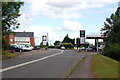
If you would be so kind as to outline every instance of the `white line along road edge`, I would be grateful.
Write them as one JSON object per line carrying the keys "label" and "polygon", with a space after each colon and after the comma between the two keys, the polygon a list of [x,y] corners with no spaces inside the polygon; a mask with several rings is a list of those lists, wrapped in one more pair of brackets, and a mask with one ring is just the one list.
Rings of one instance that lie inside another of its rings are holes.
{"label": "white line along road edge", "polygon": [[13,69],[19,67],[29,64],[43,60],[57,55],[62,53],[63,51],[63,50],[59,53],[58,53],[48,56],[38,59],[30,61],[23,63],[13,66],[2,69],[0,69],[0,72],[2,72]]}

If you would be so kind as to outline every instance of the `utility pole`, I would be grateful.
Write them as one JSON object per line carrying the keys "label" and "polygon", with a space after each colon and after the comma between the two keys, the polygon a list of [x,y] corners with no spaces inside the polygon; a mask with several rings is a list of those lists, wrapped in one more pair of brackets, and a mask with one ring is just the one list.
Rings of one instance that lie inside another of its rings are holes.
{"label": "utility pole", "polygon": [[47,41],[49,47],[49,43],[48,32],[47,34]]}

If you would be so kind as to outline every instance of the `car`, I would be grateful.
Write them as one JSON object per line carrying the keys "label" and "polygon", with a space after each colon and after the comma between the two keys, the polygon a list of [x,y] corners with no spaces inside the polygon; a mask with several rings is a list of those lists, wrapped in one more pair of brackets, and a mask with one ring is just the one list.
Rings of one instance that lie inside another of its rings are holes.
{"label": "car", "polygon": [[21,48],[15,45],[9,45],[9,50],[15,50],[15,52],[22,52],[25,51]]}
{"label": "car", "polygon": [[33,49],[28,45],[21,45],[19,44],[16,46],[20,47],[25,51],[31,51]]}
{"label": "car", "polygon": [[63,46],[60,48],[63,50],[65,50],[65,47]]}
{"label": "car", "polygon": [[93,51],[97,51],[97,47],[93,46]]}
{"label": "car", "polygon": [[85,51],[85,47],[83,47],[80,49]]}
{"label": "car", "polygon": [[33,49],[28,45],[23,45],[22,48],[24,51],[31,51]]}
{"label": "car", "polygon": [[33,46],[29,45],[33,51],[34,47]]}
{"label": "car", "polygon": [[87,50],[88,51],[94,51],[92,47],[88,47]]}
{"label": "car", "polygon": [[32,49],[30,50],[33,50],[35,48],[30,45],[27,44],[23,46],[27,47]]}

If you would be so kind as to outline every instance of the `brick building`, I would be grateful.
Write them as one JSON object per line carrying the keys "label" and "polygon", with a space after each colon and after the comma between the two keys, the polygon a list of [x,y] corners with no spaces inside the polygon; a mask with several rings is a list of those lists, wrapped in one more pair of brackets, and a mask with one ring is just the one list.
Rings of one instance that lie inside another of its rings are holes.
{"label": "brick building", "polygon": [[35,45],[34,40],[34,32],[15,32],[15,35],[12,34],[8,36],[7,34],[5,38],[9,40],[9,44],[14,44],[23,43],[27,43],[31,45],[32,46],[34,46]]}

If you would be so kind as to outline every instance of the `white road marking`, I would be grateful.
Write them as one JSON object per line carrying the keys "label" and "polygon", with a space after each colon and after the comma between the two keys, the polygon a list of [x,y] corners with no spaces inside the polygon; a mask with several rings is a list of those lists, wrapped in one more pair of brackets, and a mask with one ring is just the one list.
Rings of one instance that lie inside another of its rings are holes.
{"label": "white road marking", "polygon": [[2,72],[13,69],[19,67],[30,64],[36,62],[49,58],[57,55],[62,53],[63,51],[63,50],[59,53],[58,53],[48,56],[38,59],[30,61],[23,63],[13,66],[8,67],[3,69],[0,69],[0,72]]}

